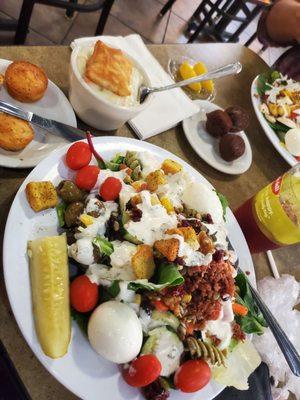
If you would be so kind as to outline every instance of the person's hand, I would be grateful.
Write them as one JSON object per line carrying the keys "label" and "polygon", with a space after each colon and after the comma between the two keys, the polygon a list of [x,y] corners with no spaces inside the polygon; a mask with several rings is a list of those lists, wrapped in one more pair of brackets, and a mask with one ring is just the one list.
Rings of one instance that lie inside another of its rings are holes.
{"label": "person's hand", "polygon": [[266,21],[266,25],[268,33],[272,40],[273,40],[280,44],[280,43],[284,44],[289,43],[296,41],[300,44],[300,0],[278,0],[272,7],[268,14]]}

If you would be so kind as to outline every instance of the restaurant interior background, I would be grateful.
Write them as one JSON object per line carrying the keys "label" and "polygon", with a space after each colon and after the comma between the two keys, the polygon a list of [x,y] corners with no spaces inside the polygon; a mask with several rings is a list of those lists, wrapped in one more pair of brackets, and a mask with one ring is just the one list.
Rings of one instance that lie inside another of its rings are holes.
{"label": "restaurant interior background", "polygon": [[[134,33],[140,34],[146,43],[162,44],[186,43],[193,32],[188,30],[190,23],[198,18],[191,18],[201,2],[196,0],[178,0],[174,1],[160,0],[114,0],[103,30],[105,35],[128,35]],[[45,4],[35,4],[30,21],[28,34],[25,43],[27,45],[68,45],[77,37],[94,35],[97,25],[101,10],[87,13],[75,12],[72,17],[67,17],[65,9],[53,7]],[[250,2],[227,0],[220,3],[222,7],[226,5],[228,13],[233,17],[229,18],[224,17],[226,25],[225,41],[237,41],[244,44],[255,34],[260,12],[252,19],[249,14],[256,8],[262,10],[269,0],[254,0]],[[24,0],[0,0],[0,19],[9,20],[16,23]],[[257,53],[271,66],[284,50],[283,48],[263,48],[262,44],[255,38],[248,47]],[[15,30],[7,31],[0,29],[0,45],[14,44]],[[220,41],[220,38],[205,29],[196,37],[195,42]],[[172,7],[161,17],[160,13],[166,3],[173,3]],[[243,19],[245,21],[244,26],[238,36],[232,40],[230,36],[240,28]],[[79,0],[79,4],[90,5],[99,2],[95,0]],[[243,3],[249,10],[248,16],[239,7]],[[233,5],[234,10],[230,9]]]}

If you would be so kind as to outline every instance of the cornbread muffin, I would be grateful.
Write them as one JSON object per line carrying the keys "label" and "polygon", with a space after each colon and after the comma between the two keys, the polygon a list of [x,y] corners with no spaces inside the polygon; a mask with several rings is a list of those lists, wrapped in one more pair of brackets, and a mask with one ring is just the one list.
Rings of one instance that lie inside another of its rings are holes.
{"label": "cornbread muffin", "polygon": [[34,130],[28,122],[13,116],[4,113],[0,113],[0,147],[6,150],[13,151],[18,151],[23,149],[33,140],[34,134]]}
{"label": "cornbread muffin", "polygon": [[48,79],[43,69],[29,62],[25,61],[17,61],[10,64],[7,69],[5,73],[5,82],[7,90],[12,97],[17,100],[21,102],[34,102],[42,98],[47,88],[48,84]]}

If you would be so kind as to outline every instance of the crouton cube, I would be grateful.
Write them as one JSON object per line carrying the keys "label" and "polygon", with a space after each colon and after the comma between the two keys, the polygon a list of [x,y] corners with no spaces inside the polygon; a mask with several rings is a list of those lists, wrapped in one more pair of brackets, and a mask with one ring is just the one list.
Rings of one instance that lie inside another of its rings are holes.
{"label": "crouton cube", "polygon": [[165,233],[165,234],[170,235],[178,235],[183,236],[183,235],[179,228],[170,228],[166,230]]}
{"label": "crouton cube", "polygon": [[163,171],[161,170],[155,170],[147,175],[146,179],[147,185],[148,190],[152,191],[156,191],[159,185],[162,185],[166,183],[166,178]]}
{"label": "crouton cube", "polygon": [[144,244],[137,246],[137,252],[132,256],[131,261],[132,267],[137,279],[150,279],[154,272],[155,268],[153,253],[151,246]]}
{"label": "crouton cube", "polygon": [[161,198],[160,201],[163,206],[166,210],[168,214],[170,214],[174,212],[174,208],[172,203],[168,197],[165,196]]}
{"label": "crouton cube", "polygon": [[142,180],[138,180],[140,181],[135,181],[131,183],[132,187],[138,192],[142,191],[143,190],[147,190],[147,183],[144,181]]}
{"label": "crouton cube", "polygon": [[171,262],[173,262],[176,258],[178,253],[179,247],[179,240],[175,238],[170,238],[172,239],[167,239],[159,240],[154,243],[154,248],[157,250]]}
{"label": "crouton cube", "polygon": [[201,231],[198,236],[198,240],[200,245],[200,249],[203,254],[213,253],[215,248],[213,241],[212,241],[204,231]]}
{"label": "crouton cube", "polygon": [[133,197],[131,197],[130,201],[132,205],[133,206],[134,206],[141,203],[142,202],[141,197],[139,194],[134,195]]}
{"label": "crouton cube", "polygon": [[27,199],[31,208],[36,212],[44,210],[55,207],[58,203],[58,198],[56,190],[53,184],[49,181],[43,181],[41,182],[32,182],[28,183],[25,190],[26,192]]}
{"label": "crouton cube", "polygon": [[176,161],[169,159],[167,159],[163,161],[162,167],[161,167],[165,174],[175,174],[181,171],[182,170],[182,166],[178,163]]}

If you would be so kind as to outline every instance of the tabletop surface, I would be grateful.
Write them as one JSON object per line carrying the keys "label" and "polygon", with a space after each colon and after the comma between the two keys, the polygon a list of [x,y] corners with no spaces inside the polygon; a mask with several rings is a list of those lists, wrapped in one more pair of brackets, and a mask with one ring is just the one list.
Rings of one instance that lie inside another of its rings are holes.
{"label": "tabletop surface", "polygon": [[[266,137],[257,120],[251,104],[250,93],[251,82],[257,74],[268,70],[267,66],[257,54],[239,44],[227,44],[216,43],[212,44],[164,45],[148,45],[149,49],[165,69],[170,57],[185,55],[205,62],[210,69],[232,62],[239,61],[243,64],[243,70],[238,76],[225,78],[216,81],[217,94],[215,102],[224,108],[231,105],[239,105],[247,109],[250,114],[250,125],[247,132],[253,151],[253,161],[250,169],[245,173],[239,176],[229,176],[213,169],[200,159],[191,147],[185,137],[181,126],[176,127],[148,140],[149,142],[169,150],[189,163],[208,179],[215,187],[219,191],[225,194],[229,201],[232,209],[234,209],[254,194],[262,187],[279,176],[289,168],[288,164],[278,154]],[[3,268],[1,268],[0,285],[0,337],[29,393],[33,400],[60,399],[68,400],[77,398],[55,380],[42,366],[35,357],[20,333],[12,314],[5,290],[3,275]],[[0,47],[0,58],[14,60],[27,60],[44,67],[49,78],[63,90],[67,96],[69,87],[68,78],[70,51],[69,47],[63,46],[49,46],[21,47]],[[22,182],[31,170],[21,170],[0,168],[0,230],[2,238],[9,209],[15,194]],[[283,249],[279,249],[273,252],[280,273],[291,273],[300,281],[300,269],[297,270],[297,262],[300,258],[300,245]],[[258,280],[270,273],[265,253],[253,257]],[[128,137],[136,137],[128,126],[124,126],[117,131],[108,133],[114,135]],[[101,135],[108,134],[103,132],[97,132]],[[0,243],[2,253],[2,239]]]}

